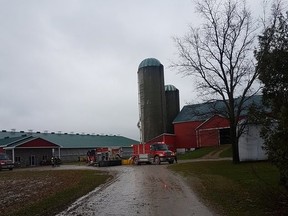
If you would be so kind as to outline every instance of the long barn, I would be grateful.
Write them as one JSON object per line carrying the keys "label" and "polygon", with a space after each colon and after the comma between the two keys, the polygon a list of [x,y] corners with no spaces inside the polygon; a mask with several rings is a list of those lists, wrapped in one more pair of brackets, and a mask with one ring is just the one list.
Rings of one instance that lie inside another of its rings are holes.
{"label": "long barn", "polygon": [[129,147],[133,144],[140,143],[138,141],[121,136],[111,135],[97,135],[83,134],[51,133],[42,133],[38,132],[34,133],[21,131],[19,132],[2,130],[0,133],[0,152],[6,152],[15,162],[21,166],[36,166],[50,159],[53,155],[59,157],[63,161],[77,161],[81,157],[85,157],[88,151],[96,148],[97,147],[109,147],[114,148]]}

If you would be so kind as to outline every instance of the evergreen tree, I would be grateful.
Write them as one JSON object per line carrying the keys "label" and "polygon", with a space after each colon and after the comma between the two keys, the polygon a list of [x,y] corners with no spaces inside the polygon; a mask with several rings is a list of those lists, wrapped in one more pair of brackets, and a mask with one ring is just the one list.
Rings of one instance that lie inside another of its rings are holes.
{"label": "evergreen tree", "polygon": [[265,123],[262,132],[262,136],[265,140],[264,144],[267,151],[268,157],[279,169],[281,181],[288,189],[288,12],[285,16],[280,9],[280,4],[278,4],[273,6],[272,22],[264,30],[263,34],[259,36],[259,47],[255,54],[258,62],[256,70],[259,72],[259,78],[263,84],[263,100],[264,104],[271,108],[271,111],[265,119]]}

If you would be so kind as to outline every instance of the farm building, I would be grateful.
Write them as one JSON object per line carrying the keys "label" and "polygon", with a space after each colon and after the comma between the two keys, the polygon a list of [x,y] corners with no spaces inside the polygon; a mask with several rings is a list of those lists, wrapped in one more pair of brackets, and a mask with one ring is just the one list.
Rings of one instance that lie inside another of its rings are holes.
{"label": "farm building", "polygon": [[[148,143],[155,142],[166,142],[171,148],[179,151],[183,151],[198,148],[212,146],[218,146],[222,144],[230,144],[229,136],[230,138],[229,131],[229,121],[225,118],[223,114],[225,111],[225,104],[221,101],[216,101],[207,103],[188,105],[183,107],[182,109],[176,117],[173,122],[174,126],[174,134],[169,134],[165,133],[158,136],[148,141]],[[245,109],[241,113],[242,118],[246,118],[248,110],[252,105],[257,106],[261,105],[262,96],[256,95],[246,101],[244,105]]]}
{"label": "farm building", "polygon": [[244,134],[240,137],[239,142],[239,157],[240,161],[256,161],[267,160],[268,158],[266,152],[263,148],[263,145],[264,141],[260,136],[261,125],[251,124],[250,124],[246,126],[246,130]]}
{"label": "farm building", "polygon": [[[141,141],[146,143],[161,142],[168,144],[171,150],[182,152],[197,148],[212,146],[218,146],[224,144],[230,144],[230,127],[228,119],[226,117],[226,108],[224,102],[220,100],[198,104],[185,105],[179,113],[179,91],[174,85],[164,85],[164,73],[163,66],[160,61],[154,58],[147,58],[142,61],[138,68],[139,104],[139,115],[140,113],[139,126],[140,132],[142,139]],[[239,149],[242,155],[243,160],[256,158],[261,159],[265,153],[260,150],[263,140],[259,138],[259,130],[251,125],[245,134],[243,134],[239,142]],[[246,119],[250,106],[262,107],[262,95],[255,95],[246,99],[243,105],[239,120]],[[259,152],[259,157],[254,154],[256,150]],[[235,98],[235,103],[240,103],[239,99]],[[253,157],[248,156],[251,152],[249,151],[253,151]],[[165,98],[163,95],[165,89]]]}
{"label": "farm building", "polygon": [[25,136],[9,138],[0,139],[0,150],[7,153],[13,161],[15,163],[21,166],[32,166],[39,165],[42,163],[47,163],[51,158],[54,153],[55,155],[55,148],[57,152],[57,155],[60,159],[60,150],[61,146],[41,138],[37,137],[29,136],[25,135]]}
{"label": "farm building", "polygon": [[53,156],[60,157],[62,161],[75,161],[79,159],[79,157],[86,157],[87,152],[98,147],[111,147],[115,148],[126,147],[131,147],[132,144],[139,143],[138,141],[121,136],[111,135],[96,135],[84,134],[50,133],[42,133],[38,132],[34,133],[30,132],[25,133],[24,131],[19,132],[2,130],[0,133],[0,151],[5,152],[16,162],[23,166],[30,166],[39,165],[52,157]]}

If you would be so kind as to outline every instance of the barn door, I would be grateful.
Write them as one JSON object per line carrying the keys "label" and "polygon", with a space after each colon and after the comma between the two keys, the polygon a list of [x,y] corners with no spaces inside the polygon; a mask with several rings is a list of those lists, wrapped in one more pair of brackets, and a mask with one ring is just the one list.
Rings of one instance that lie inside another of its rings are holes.
{"label": "barn door", "polygon": [[226,128],[218,130],[220,131],[220,145],[227,144],[231,144],[230,133],[230,128]]}
{"label": "barn door", "polygon": [[36,155],[31,155],[29,158],[30,166],[35,166],[36,165],[35,156]]}

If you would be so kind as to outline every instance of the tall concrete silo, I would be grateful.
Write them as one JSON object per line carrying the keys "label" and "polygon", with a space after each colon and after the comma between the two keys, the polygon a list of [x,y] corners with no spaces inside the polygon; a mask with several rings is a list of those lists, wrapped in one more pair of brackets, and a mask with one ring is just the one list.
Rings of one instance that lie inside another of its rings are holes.
{"label": "tall concrete silo", "polygon": [[172,123],[178,114],[180,110],[179,97],[179,91],[175,86],[171,85],[165,85],[165,89],[166,105],[167,122],[166,123],[166,132],[169,133],[174,134],[174,127]]}
{"label": "tall concrete silo", "polygon": [[155,137],[165,132],[166,132],[166,105],[164,83],[164,73],[163,66],[160,61],[154,58],[148,58],[143,60],[140,64],[138,68],[139,106],[140,124],[140,128],[141,142],[146,142]]}

